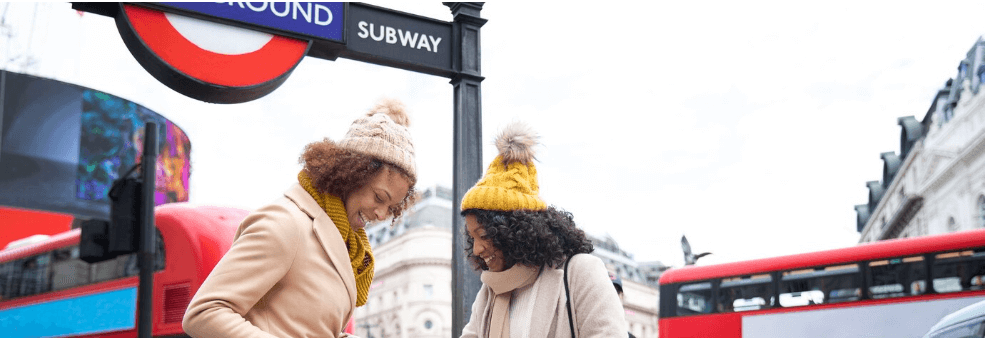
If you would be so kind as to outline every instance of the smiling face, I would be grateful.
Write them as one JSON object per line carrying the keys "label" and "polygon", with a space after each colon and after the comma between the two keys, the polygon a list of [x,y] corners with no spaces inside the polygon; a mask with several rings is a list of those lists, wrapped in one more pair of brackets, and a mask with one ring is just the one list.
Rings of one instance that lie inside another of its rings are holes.
{"label": "smiling face", "polygon": [[353,230],[358,230],[364,228],[368,222],[381,221],[392,215],[390,208],[399,206],[406,196],[411,187],[409,181],[400,173],[383,166],[366,185],[349,194],[344,203],[349,222]]}
{"label": "smiling face", "polygon": [[486,264],[489,271],[495,272],[499,272],[506,269],[503,253],[495,247],[492,242],[486,235],[486,231],[482,224],[480,224],[476,216],[472,214],[465,215],[466,225],[466,230],[468,234],[473,240],[473,255],[482,258]]}

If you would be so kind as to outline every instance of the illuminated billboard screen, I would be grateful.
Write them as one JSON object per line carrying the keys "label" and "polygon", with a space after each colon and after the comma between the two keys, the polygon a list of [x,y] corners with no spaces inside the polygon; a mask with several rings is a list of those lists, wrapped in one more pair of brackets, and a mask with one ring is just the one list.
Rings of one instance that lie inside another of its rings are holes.
{"label": "illuminated billboard screen", "polygon": [[159,154],[156,169],[156,204],[188,201],[190,169],[190,141],[180,128],[164,117],[136,103],[99,91],[63,82],[0,70],[0,128],[0,206],[67,213],[86,218],[107,218],[109,211],[107,193],[114,180],[122,176],[138,162],[141,156],[145,121],[153,121],[159,124]]}

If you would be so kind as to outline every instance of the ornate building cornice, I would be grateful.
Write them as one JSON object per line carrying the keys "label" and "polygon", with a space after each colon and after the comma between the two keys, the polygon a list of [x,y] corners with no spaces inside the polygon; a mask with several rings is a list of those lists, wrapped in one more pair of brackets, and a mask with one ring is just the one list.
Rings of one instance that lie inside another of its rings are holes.
{"label": "ornate building cornice", "polygon": [[882,231],[883,235],[878,239],[880,240],[897,238],[907,226],[921,208],[923,204],[924,200],[921,196],[914,195],[907,198],[901,203],[890,222],[884,225]]}

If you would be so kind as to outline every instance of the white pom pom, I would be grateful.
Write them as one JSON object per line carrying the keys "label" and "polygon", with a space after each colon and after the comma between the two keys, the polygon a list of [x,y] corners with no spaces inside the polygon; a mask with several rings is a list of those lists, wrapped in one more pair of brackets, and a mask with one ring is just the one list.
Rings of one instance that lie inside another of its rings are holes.
{"label": "white pom pom", "polygon": [[404,104],[398,100],[394,99],[383,99],[374,106],[367,114],[368,117],[378,113],[382,113],[388,116],[396,123],[408,128],[410,122]]}
{"label": "white pom pom", "polygon": [[495,142],[498,149],[499,153],[503,158],[505,164],[516,162],[527,164],[535,157],[535,151],[533,147],[538,142],[538,135],[525,124],[516,120],[510,124],[502,131],[497,135]]}

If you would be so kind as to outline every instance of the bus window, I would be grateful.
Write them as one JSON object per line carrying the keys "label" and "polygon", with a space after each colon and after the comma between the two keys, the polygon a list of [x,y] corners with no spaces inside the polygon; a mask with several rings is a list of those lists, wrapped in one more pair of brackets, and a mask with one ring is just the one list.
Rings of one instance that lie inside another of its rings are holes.
{"label": "bus window", "polygon": [[0,263],[0,301],[10,298],[7,293],[10,285],[12,274],[11,272],[13,264],[9,262],[7,263]]}
{"label": "bus window", "polygon": [[709,313],[713,313],[712,302],[712,291],[710,282],[700,282],[692,284],[685,284],[679,287],[676,298],[677,304],[677,316],[687,315]]}
{"label": "bus window", "polygon": [[[121,278],[138,275],[137,254],[126,254],[101,262],[91,264],[79,259],[79,245],[67,247],[57,248],[49,252],[26,258],[0,263],[0,301],[20,297],[35,295],[51,291],[58,291]],[[156,228],[156,241],[157,249],[154,261],[154,271],[165,270],[165,249],[161,234]]]}
{"label": "bus window", "polygon": [[924,290],[925,270],[924,256],[909,257],[889,259],[873,261],[869,262],[870,285],[868,286],[869,296],[875,299],[893,297],[898,297],[921,294]]}
{"label": "bus window", "polygon": [[936,292],[943,293],[973,290],[984,290],[985,269],[984,262],[985,253],[983,248],[976,249],[936,254],[932,267],[933,287]]}
{"label": "bus window", "polygon": [[[138,253],[131,253],[118,256],[116,258],[101,262],[98,262],[90,265],[92,283],[100,282],[127,277],[138,276],[139,272],[138,257]],[[156,229],[156,243],[157,247],[154,262],[154,271],[162,271],[165,267],[165,253],[164,242],[158,229]]]}
{"label": "bus window", "polygon": [[745,311],[771,308],[773,295],[773,291],[772,278],[770,274],[745,276],[723,279],[719,286],[718,299],[717,304],[718,308],[718,312]]}
{"label": "bus window", "polygon": [[6,293],[3,298],[7,299],[34,295],[49,291],[50,287],[47,277],[50,257],[48,253],[47,253],[13,261],[8,263]]}
{"label": "bus window", "polygon": [[[154,271],[160,271],[165,269],[165,249],[163,240],[160,232],[156,228],[156,254],[154,260]],[[122,277],[138,276],[140,271],[137,254],[128,254],[127,260]]]}
{"label": "bus window", "polygon": [[164,270],[165,266],[165,248],[163,239],[160,231],[156,228],[156,239],[155,237],[156,245],[156,249],[154,263],[154,271],[160,271]]}
{"label": "bus window", "polygon": [[859,300],[860,295],[859,282],[859,268],[857,264],[848,264],[818,268],[788,271],[783,273],[780,284],[780,294],[778,298],[781,306],[788,307]]}
{"label": "bus window", "polygon": [[824,303],[824,293],[820,290],[811,290],[802,292],[780,293],[778,303],[783,307],[792,307],[809,305],[820,304]]}
{"label": "bus window", "polygon": [[71,288],[90,284],[88,263],[79,259],[79,246],[72,246],[56,249],[53,253],[52,276],[52,289],[53,291]]}
{"label": "bus window", "polygon": [[97,283],[116,279],[124,277],[124,274],[129,256],[134,254],[126,254],[107,260],[90,264],[90,274],[92,283]]}

